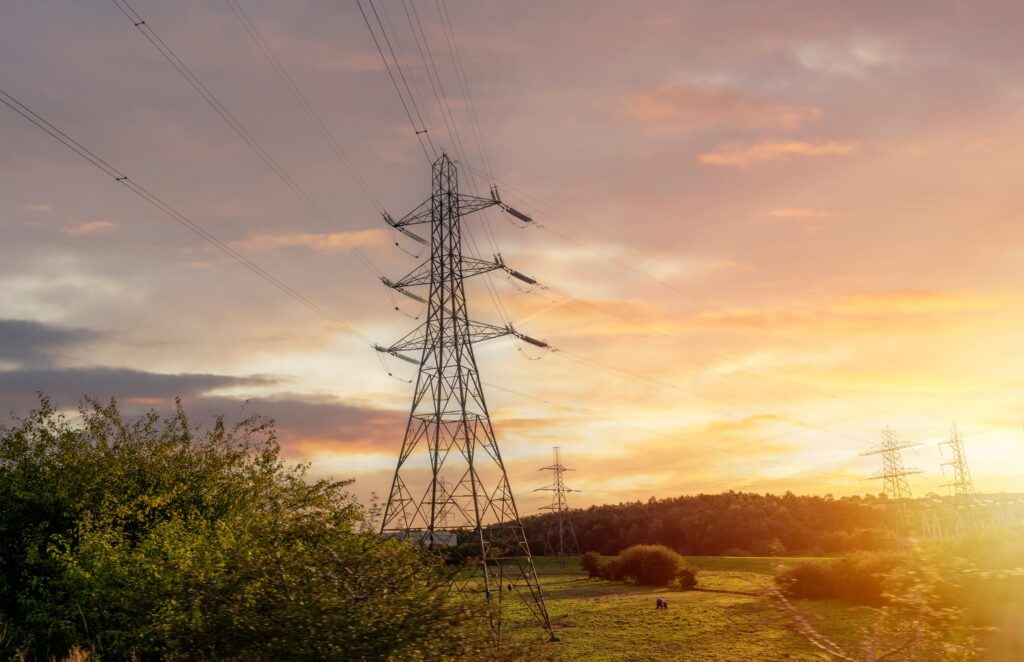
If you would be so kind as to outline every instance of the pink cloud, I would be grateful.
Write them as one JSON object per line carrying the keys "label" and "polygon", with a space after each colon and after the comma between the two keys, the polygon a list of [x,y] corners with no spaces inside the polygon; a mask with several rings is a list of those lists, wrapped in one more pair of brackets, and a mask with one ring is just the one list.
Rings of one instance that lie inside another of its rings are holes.
{"label": "pink cloud", "polygon": [[52,211],[52,206],[47,203],[40,203],[36,204],[27,204],[22,206],[21,209],[25,211],[41,213],[48,213]]}
{"label": "pink cloud", "polygon": [[857,141],[829,141],[814,143],[799,141],[769,141],[751,144],[741,144],[735,143],[722,145],[711,151],[698,156],[698,162],[707,165],[733,167],[744,167],[754,164],[782,160],[792,156],[807,156],[811,157],[831,155],[847,155],[861,152],[862,144]]}
{"label": "pink cloud", "polygon": [[820,118],[823,112],[818,108],[769,102],[749,97],[738,91],[717,85],[703,85],[676,83],[669,83],[634,95],[627,103],[627,111],[634,119],[659,131],[672,132],[685,132],[718,126],[753,129],[761,128],[798,129],[806,123]]}
{"label": "pink cloud", "polygon": [[64,227],[62,232],[74,236],[81,236],[95,234],[102,234],[111,233],[115,231],[119,228],[118,224],[107,221],[87,221]]}
{"label": "pink cloud", "polygon": [[769,211],[769,216],[777,218],[798,219],[814,219],[829,218],[833,216],[832,212],[803,208],[780,208]]}
{"label": "pink cloud", "polygon": [[349,250],[353,247],[375,246],[383,244],[387,233],[382,229],[371,229],[348,232],[320,233],[264,234],[252,235],[243,240],[231,242],[232,247],[242,251],[265,252],[283,248],[304,248],[318,252],[335,252]]}

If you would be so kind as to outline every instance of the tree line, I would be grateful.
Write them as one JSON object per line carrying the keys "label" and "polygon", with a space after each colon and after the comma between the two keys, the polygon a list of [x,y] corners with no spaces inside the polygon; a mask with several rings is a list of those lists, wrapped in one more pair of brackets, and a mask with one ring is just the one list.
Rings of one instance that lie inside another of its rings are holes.
{"label": "tree line", "polygon": [[[885,525],[887,515],[884,500],[871,496],[834,498],[830,496],[799,496],[789,492],[779,495],[729,491],[725,493],[675,497],[597,506],[571,511],[570,517],[581,552],[591,551],[609,555],[636,544],[661,544],[688,555],[743,555],[766,556],[833,554],[851,551],[878,549],[889,545],[892,538]],[[531,549],[543,551],[555,514],[546,514],[524,518],[524,526]]]}

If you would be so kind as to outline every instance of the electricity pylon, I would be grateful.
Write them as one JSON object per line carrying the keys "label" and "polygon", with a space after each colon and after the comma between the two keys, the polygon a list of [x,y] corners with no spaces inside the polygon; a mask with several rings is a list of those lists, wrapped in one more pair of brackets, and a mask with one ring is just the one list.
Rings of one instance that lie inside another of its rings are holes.
{"label": "electricity pylon", "polygon": [[[428,306],[425,323],[389,347],[376,346],[376,350],[419,366],[411,409],[382,522],[381,533],[414,540],[439,553],[452,565],[452,586],[479,615],[487,615],[493,647],[501,642],[503,604],[515,592],[533,619],[554,639],[551,623],[485,401],[473,347],[476,342],[511,335],[542,348],[548,345],[516,331],[512,326],[496,326],[469,320],[463,280],[498,269],[528,283],[536,282],[507,267],[498,255],[491,262],[462,255],[462,217],[494,205],[527,223],[532,219],[504,204],[493,187],[489,199],[459,193],[456,165],[444,154],[432,166],[432,196],[397,222],[385,213],[384,220],[403,235],[430,247],[430,258],[397,282],[382,278],[385,285]],[[430,287],[427,300],[408,290],[416,286]],[[429,231],[429,240],[421,238],[410,229],[420,225]],[[418,352],[418,358],[410,358],[405,352]]]}
{"label": "electricity pylon", "polygon": [[954,423],[949,440],[941,444],[940,448],[949,447],[951,456],[950,461],[942,463],[943,468],[950,466],[953,472],[952,482],[945,485],[950,491],[953,498],[956,523],[961,532],[975,526],[973,509],[974,491],[973,482],[968,468],[963,440],[956,425]]}
{"label": "electricity pylon", "polygon": [[566,487],[564,481],[564,472],[573,470],[562,465],[560,457],[560,449],[556,445],[553,449],[553,464],[542,469],[552,471],[553,475],[552,484],[534,491],[552,491],[552,501],[550,505],[542,507],[541,510],[550,510],[553,514],[553,519],[549,521],[545,535],[545,554],[561,558],[564,567],[564,557],[569,556],[578,556],[580,552],[577,540],[571,520],[566,497],[566,493],[578,491]]}
{"label": "electricity pylon", "polygon": [[882,442],[862,454],[862,456],[881,455],[883,466],[882,471],[873,475],[871,479],[881,479],[883,483],[883,492],[896,510],[896,536],[900,535],[903,529],[907,528],[907,504],[912,497],[907,476],[920,473],[920,470],[904,468],[902,453],[903,449],[918,445],[898,439],[894,431],[887,426],[882,432]]}

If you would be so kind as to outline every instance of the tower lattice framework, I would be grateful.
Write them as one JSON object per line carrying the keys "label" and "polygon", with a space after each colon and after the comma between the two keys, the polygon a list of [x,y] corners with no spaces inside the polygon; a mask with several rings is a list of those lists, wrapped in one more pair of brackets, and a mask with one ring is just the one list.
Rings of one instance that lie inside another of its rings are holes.
{"label": "tower lattice framework", "polygon": [[547,527],[545,534],[545,554],[559,557],[563,559],[567,556],[578,556],[580,552],[575,532],[571,521],[570,512],[567,501],[566,493],[578,491],[566,487],[564,480],[565,472],[573,470],[564,466],[561,461],[560,448],[556,446],[553,450],[553,464],[540,470],[551,471],[553,475],[552,484],[534,491],[552,491],[552,503],[540,509],[552,511],[553,517]]}
{"label": "tower lattice framework", "polygon": [[[498,269],[527,282],[535,282],[506,266],[497,254],[492,262],[462,255],[462,218],[493,205],[528,223],[532,220],[501,202],[495,189],[489,199],[459,193],[457,166],[444,154],[432,165],[432,192],[431,197],[397,222],[385,213],[385,221],[399,232],[430,247],[430,258],[399,281],[382,280],[395,291],[427,304],[426,322],[394,344],[377,350],[419,366],[411,409],[382,522],[381,533],[416,540],[441,554],[451,566],[452,589],[463,597],[471,609],[487,617],[495,646],[501,641],[503,620],[533,620],[555,638],[486,403],[473,348],[477,342],[509,335],[541,347],[548,346],[508,327],[475,322],[468,317],[464,280]],[[409,290],[420,285],[430,288],[427,300]],[[417,225],[429,229],[429,241],[416,234]],[[506,604],[513,598],[526,608]]]}
{"label": "tower lattice framework", "polygon": [[882,442],[861,455],[865,456],[880,455],[883,466],[882,471],[873,475],[871,479],[881,479],[883,483],[883,492],[895,509],[896,517],[896,534],[901,535],[908,527],[908,504],[912,497],[908,476],[922,472],[918,470],[905,468],[902,456],[902,450],[917,445],[899,439],[893,429],[886,427],[882,432]]}
{"label": "tower lattice framework", "polygon": [[951,482],[946,485],[953,498],[956,525],[961,531],[971,528],[975,525],[974,518],[974,487],[967,462],[963,439],[956,425],[954,423],[949,439],[942,444],[942,448],[948,448],[952,458],[947,462],[943,463],[943,467],[949,466],[952,470],[953,476]]}

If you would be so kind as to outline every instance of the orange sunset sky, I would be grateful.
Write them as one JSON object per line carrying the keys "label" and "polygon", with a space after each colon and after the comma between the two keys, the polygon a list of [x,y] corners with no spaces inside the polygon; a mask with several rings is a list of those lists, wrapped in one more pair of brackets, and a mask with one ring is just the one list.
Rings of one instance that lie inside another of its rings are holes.
{"label": "orange sunset sky", "polygon": [[[887,425],[917,446],[905,453],[914,493],[944,492],[939,444],[958,423],[979,491],[1020,491],[1024,464],[1024,187],[1020,183],[1024,141],[1024,4],[1017,2],[480,2],[446,1],[483,140],[477,139],[434,0],[415,0],[470,167],[493,171],[504,199],[534,217],[540,226],[524,229],[499,213],[465,219],[477,243],[466,251],[490,258],[496,246],[507,263],[547,286],[524,292],[502,276],[491,278],[501,311],[481,280],[470,287],[470,313],[486,323],[508,319],[558,352],[495,339],[477,350],[489,405],[521,511],[531,513],[549,497],[539,492],[553,445],[561,446],[574,506],[727,489],[845,495],[881,491],[865,478],[880,468],[878,458],[861,457]],[[85,395],[116,397],[131,411],[167,407],[178,394],[197,420],[259,412],[275,417],[286,457],[310,462],[312,474],[356,479],[357,494],[387,493],[413,386],[388,377],[372,349],[271,287],[107,178],[5,107],[0,107],[0,401],[3,411],[26,412],[40,389],[68,408]],[[124,173],[375,343],[389,344],[413,328],[420,305],[402,298],[398,312],[378,278],[348,247],[356,244],[384,274],[401,277],[418,263],[395,245],[374,204],[324,141],[224,2],[135,0],[133,7],[331,219],[329,230],[245,145],[110,2],[6,0],[0,23],[0,86]],[[355,2],[238,0],[384,208],[397,218],[429,195],[429,167]],[[457,155],[400,0],[377,2],[432,139]],[[462,185],[486,191],[490,178],[461,169]],[[415,367],[392,359],[387,364],[402,379]]]}

